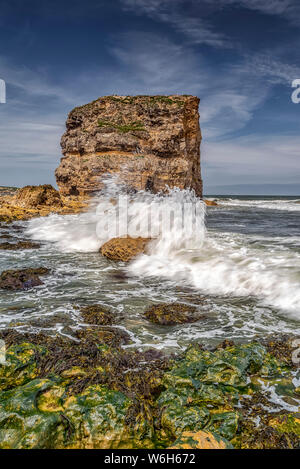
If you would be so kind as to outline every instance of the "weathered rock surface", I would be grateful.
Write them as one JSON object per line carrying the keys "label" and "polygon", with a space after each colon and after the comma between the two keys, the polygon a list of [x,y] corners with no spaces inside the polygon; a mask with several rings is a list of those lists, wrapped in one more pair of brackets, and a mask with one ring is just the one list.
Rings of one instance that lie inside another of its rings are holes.
{"label": "weathered rock surface", "polygon": [[4,243],[0,243],[0,250],[19,250],[36,249],[40,248],[40,244],[31,242],[32,241],[19,241],[15,243],[6,242]]}
{"label": "weathered rock surface", "polygon": [[210,432],[202,431],[197,432],[184,432],[175,442],[173,446],[168,449],[229,449],[233,448],[226,440],[215,434]]}
{"label": "weathered rock surface", "polygon": [[201,134],[199,124],[199,98],[187,95],[182,96],[106,96],[86,105],[76,108],[70,113],[66,123],[67,129],[61,140],[62,151],[64,156],[56,172],[56,179],[61,193],[65,195],[90,193],[102,189],[101,176],[107,173],[121,173],[123,181],[136,190],[146,189],[154,192],[165,191],[166,187],[193,188],[198,196],[202,196],[202,185],[200,169],[200,148]]}
{"label": "weathered rock surface", "polygon": [[125,238],[114,238],[105,243],[100,249],[100,253],[104,256],[111,260],[128,262],[138,255],[144,252],[149,241],[149,239],[140,237],[136,238],[127,237]]}
{"label": "weathered rock surface", "polygon": [[154,305],[147,309],[144,314],[147,319],[152,322],[157,324],[164,325],[172,325],[195,322],[199,320],[204,318],[204,316],[197,313],[195,307],[183,304],[178,304],[175,303],[171,304],[160,304]]}
{"label": "weathered rock surface", "polygon": [[14,198],[15,205],[20,207],[32,209],[41,206],[51,206],[62,207],[63,203],[59,192],[50,185],[42,185],[38,186],[26,186],[18,190]]}
{"label": "weathered rock surface", "polygon": [[33,288],[33,287],[42,285],[43,283],[39,276],[49,273],[49,270],[46,268],[27,268],[29,269],[15,270],[11,270],[3,271],[0,276],[0,289],[11,290],[25,290]]}
{"label": "weathered rock surface", "polygon": [[[167,448],[192,449],[255,448],[260,449],[299,448],[300,438],[300,421],[298,412],[280,409],[280,400],[290,404],[290,408],[295,408],[299,399],[295,377],[296,368],[283,362],[268,351],[268,347],[257,343],[238,345],[223,343],[221,347],[210,351],[194,344],[176,358],[167,359],[155,350],[140,351],[121,348],[123,341],[110,340],[102,333],[106,327],[95,327],[79,334],[80,343],[58,337],[54,338],[41,334],[20,334],[14,330],[0,331],[0,337],[6,343],[6,364],[0,364],[0,449],[116,448]],[[281,349],[286,357],[290,356],[290,348],[281,341]],[[108,327],[110,334],[118,328]]]}
{"label": "weathered rock surface", "polygon": [[110,325],[115,324],[120,318],[120,316],[106,308],[101,305],[95,304],[97,305],[91,305],[83,307],[80,310],[85,323],[97,325]]}
{"label": "weathered rock surface", "polygon": [[39,216],[46,216],[52,213],[58,213],[62,214],[77,213],[82,211],[88,206],[88,201],[83,197],[74,196],[64,197],[60,195],[58,191],[54,189],[51,185],[43,185],[39,186],[27,186],[11,193],[0,191],[0,222],[9,223],[19,220],[25,220]]}

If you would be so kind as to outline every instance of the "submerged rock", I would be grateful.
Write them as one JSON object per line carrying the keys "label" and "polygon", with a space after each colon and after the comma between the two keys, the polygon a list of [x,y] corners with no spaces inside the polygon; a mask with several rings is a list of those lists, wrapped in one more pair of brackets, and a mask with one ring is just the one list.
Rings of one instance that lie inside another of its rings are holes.
{"label": "submerged rock", "polygon": [[82,329],[76,332],[76,336],[83,342],[98,344],[103,344],[108,345],[111,347],[119,348],[122,345],[126,345],[130,343],[130,337],[128,333],[118,328],[100,327],[93,328],[88,328]]}
{"label": "submerged rock", "polygon": [[195,322],[201,319],[203,319],[206,317],[196,312],[198,310],[193,306],[182,304],[178,304],[175,303],[171,304],[160,304],[154,305],[145,311],[144,316],[150,321],[156,324],[165,325],[172,325]]}
{"label": "submerged rock", "polygon": [[0,289],[13,290],[23,290],[30,289],[36,286],[39,286],[43,284],[39,276],[41,275],[45,275],[49,273],[49,269],[45,268],[27,268],[29,269],[15,270],[11,270],[3,271],[0,276]]}
{"label": "submerged rock", "polygon": [[40,248],[40,244],[31,242],[32,241],[19,241],[16,243],[12,243],[8,242],[4,243],[0,243],[0,250],[19,250],[36,249]]}
{"label": "submerged rock", "polygon": [[122,261],[127,262],[131,260],[138,255],[145,252],[148,243],[151,239],[138,237],[138,238],[125,237],[127,238],[114,238],[104,244],[100,249],[100,253],[104,256],[111,260],[116,261]]}
{"label": "submerged rock", "polygon": [[91,324],[102,325],[111,325],[117,323],[117,316],[111,311],[104,307],[100,305],[90,305],[80,309],[84,322]]}

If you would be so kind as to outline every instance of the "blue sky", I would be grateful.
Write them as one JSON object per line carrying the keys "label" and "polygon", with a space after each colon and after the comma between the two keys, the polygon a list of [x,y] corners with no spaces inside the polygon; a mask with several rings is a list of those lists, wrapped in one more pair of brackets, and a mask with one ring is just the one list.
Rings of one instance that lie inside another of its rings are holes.
{"label": "blue sky", "polygon": [[75,106],[86,103],[102,95],[115,94],[194,94],[200,96],[200,122],[203,134],[202,155],[202,170],[206,192],[231,191],[236,185],[254,193],[278,185],[282,193],[298,192],[300,177],[300,106],[291,102],[292,81],[300,77],[299,41],[300,37],[300,0],[110,0],[84,1],[0,0],[0,78],[5,80],[7,85],[7,103],[0,106],[0,185],[16,185],[54,183],[54,169],[58,166],[61,155],[59,143],[67,113]]}

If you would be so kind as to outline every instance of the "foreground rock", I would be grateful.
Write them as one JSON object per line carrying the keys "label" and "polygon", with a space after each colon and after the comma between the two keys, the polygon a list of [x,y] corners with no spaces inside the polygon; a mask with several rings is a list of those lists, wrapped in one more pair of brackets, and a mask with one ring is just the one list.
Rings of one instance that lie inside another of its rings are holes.
{"label": "foreground rock", "polygon": [[113,448],[154,448],[154,417],[151,413],[154,398],[159,392],[162,374],[167,362],[155,351],[151,356],[151,351],[143,353],[122,351],[118,346],[109,347],[101,338],[96,340],[87,334],[80,344],[60,339],[52,339],[43,335],[35,336],[22,336],[11,331],[0,333],[7,346],[7,366],[0,366],[0,397],[1,401],[0,420],[0,448],[36,448],[96,449]]}
{"label": "foreground rock", "polygon": [[126,183],[135,190],[149,190],[153,192],[165,191],[168,187],[193,188],[198,196],[202,197],[202,184],[200,170],[200,148],[201,134],[199,124],[198,97],[185,96],[110,96],[102,97],[91,103],[74,109],[69,115],[66,125],[67,129],[61,140],[62,151],[64,156],[56,172],[57,185],[63,195],[74,195],[90,193],[102,189],[101,176],[107,173],[120,173]]}
{"label": "foreground rock", "polygon": [[26,290],[44,284],[40,278],[41,275],[45,275],[49,273],[49,270],[46,268],[28,268],[30,269],[14,270],[8,270],[1,273],[0,278],[0,289],[11,290]]}
{"label": "foreground rock", "polygon": [[[107,342],[107,337],[98,334],[96,326],[91,331],[81,330],[79,343],[43,335],[20,334],[11,330],[0,332],[0,339],[4,340],[7,348],[6,363],[0,366],[0,448],[30,449],[83,448],[189,448],[209,449],[214,448],[298,448],[300,443],[300,424],[299,413],[286,410],[286,402],[292,404],[295,409],[299,403],[299,391],[297,387],[297,369],[278,359],[268,351],[268,347],[257,343],[232,346],[229,341],[211,352],[197,345],[190,346],[181,356],[168,361],[156,351],[123,350],[117,339]],[[289,345],[284,350],[285,355],[289,354]],[[114,334],[115,328],[109,328],[110,333]],[[99,331],[106,329],[100,326]]]}
{"label": "foreground rock", "polygon": [[138,255],[145,252],[148,242],[151,240],[147,238],[135,238],[128,237],[124,238],[114,238],[109,241],[103,245],[100,249],[100,253],[104,256],[111,260],[116,261],[122,261],[127,262],[131,260]]}
{"label": "foreground rock", "polygon": [[199,314],[194,306],[191,306],[183,304],[174,304],[160,304],[154,305],[147,309],[144,314],[147,319],[152,322],[156,324],[165,325],[173,325],[187,323],[192,323],[205,318],[205,316]]}
{"label": "foreground rock", "polygon": [[234,448],[224,439],[218,435],[210,432],[202,431],[197,432],[183,432],[181,436],[175,442],[173,446],[168,449],[221,449],[221,450]]}

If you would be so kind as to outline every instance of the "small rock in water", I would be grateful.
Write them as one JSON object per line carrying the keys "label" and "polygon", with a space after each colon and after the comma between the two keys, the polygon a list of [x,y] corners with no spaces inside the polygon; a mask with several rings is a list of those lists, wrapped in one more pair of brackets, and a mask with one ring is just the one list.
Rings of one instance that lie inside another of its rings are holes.
{"label": "small rock in water", "polygon": [[208,200],[206,199],[202,201],[208,206],[217,206],[220,205],[216,202],[212,200]]}
{"label": "small rock in water", "polygon": [[40,244],[31,242],[32,241],[20,241],[16,243],[5,242],[0,244],[0,250],[19,250],[36,249],[40,248]]}
{"label": "small rock in water", "polygon": [[205,315],[200,315],[196,313],[196,307],[183,304],[177,304],[159,304],[151,306],[144,314],[147,319],[152,322],[156,324],[165,325],[174,325],[179,324],[196,322],[200,319],[205,319]]}
{"label": "small rock in water", "polygon": [[111,325],[116,323],[116,317],[113,312],[110,311],[106,308],[100,305],[92,305],[81,308],[81,313],[83,318],[86,323],[98,325]]}
{"label": "small rock in water", "polygon": [[114,238],[104,244],[100,249],[100,253],[104,256],[111,260],[128,262],[129,261],[139,254],[145,252],[146,247],[150,239],[141,237],[135,238],[127,237],[125,238]]}
{"label": "small rock in water", "polygon": [[33,287],[42,285],[43,283],[39,277],[39,275],[45,275],[49,273],[49,269],[45,268],[28,268],[30,269],[16,270],[11,270],[3,271],[0,276],[0,289],[11,290],[25,290],[33,288]]}

